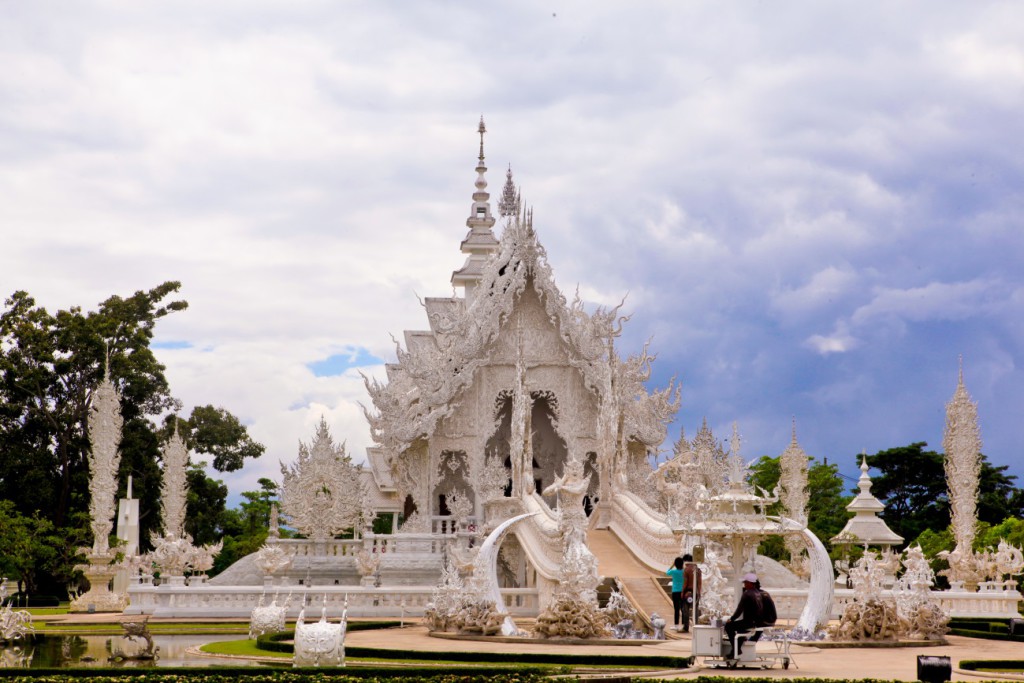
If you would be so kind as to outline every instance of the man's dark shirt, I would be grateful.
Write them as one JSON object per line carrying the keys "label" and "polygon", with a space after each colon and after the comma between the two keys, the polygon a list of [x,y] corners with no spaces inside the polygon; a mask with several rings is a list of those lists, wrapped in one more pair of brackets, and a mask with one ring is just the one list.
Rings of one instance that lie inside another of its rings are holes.
{"label": "man's dark shirt", "polygon": [[744,590],[736,610],[730,619],[730,621],[742,620],[756,626],[762,625],[762,617],[763,609],[761,595],[757,589],[753,588],[749,588]]}

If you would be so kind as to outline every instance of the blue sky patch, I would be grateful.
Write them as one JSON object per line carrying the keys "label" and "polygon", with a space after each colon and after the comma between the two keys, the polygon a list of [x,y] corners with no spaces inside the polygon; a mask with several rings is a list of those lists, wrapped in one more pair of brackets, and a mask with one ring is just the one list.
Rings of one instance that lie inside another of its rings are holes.
{"label": "blue sky patch", "polygon": [[317,377],[323,377],[341,375],[349,369],[382,364],[382,360],[370,354],[365,348],[359,347],[345,353],[331,355],[325,359],[309,363],[308,366]]}
{"label": "blue sky patch", "polygon": [[151,345],[152,348],[159,349],[184,349],[193,348],[193,344],[183,340],[170,340],[168,341],[154,341]]}

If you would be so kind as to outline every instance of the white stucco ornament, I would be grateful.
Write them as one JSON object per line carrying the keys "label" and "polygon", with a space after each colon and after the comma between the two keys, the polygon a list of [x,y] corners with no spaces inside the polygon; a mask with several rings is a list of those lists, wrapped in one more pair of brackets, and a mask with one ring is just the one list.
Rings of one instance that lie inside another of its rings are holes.
{"label": "white stucco ornament", "polygon": [[358,472],[343,444],[335,445],[325,420],[321,418],[313,441],[309,444],[300,443],[298,458],[291,466],[281,465],[283,480],[281,491],[281,511],[291,519],[291,525],[300,533],[314,540],[326,540],[349,528],[359,528],[363,512],[365,495],[360,485]]}
{"label": "white stucco ornament", "polygon": [[292,566],[294,559],[294,552],[288,552],[281,545],[268,543],[262,546],[255,556],[255,563],[265,575],[274,575],[286,570]]}
{"label": "white stucco ornament", "polygon": [[93,395],[91,410],[87,421],[91,446],[88,456],[90,476],[90,521],[94,539],[92,547],[79,549],[86,555],[89,564],[76,566],[85,576],[90,585],[89,590],[72,601],[69,610],[73,612],[97,611],[108,612],[121,612],[127,604],[127,595],[109,591],[110,582],[118,572],[116,551],[110,548],[109,539],[113,526],[118,471],[120,460],[119,447],[123,422],[120,412],[120,395],[110,378],[108,369]]}
{"label": "white stucco ornament", "polygon": [[294,645],[293,667],[313,667],[344,666],[345,662],[344,638],[346,633],[348,600],[346,595],[343,613],[338,623],[329,622],[326,615],[326,595],[320,620],[310,624],[305,623],[305,604],[302,608],[296,623]]}
{"label": "white stucco ornament", "polygon": [[956,389],[946,408],[946,422],[943,440],[944,460],[951,514],[951,527],[956,545],[954,551],[946,556],[949,566],[945,573],[952,584],[976,585],[983,578],[972,548],[977,526],[977,500],[981,461],[981,438],[977,420],[977,405],[964,387],[962,361]]}
{"label": "white stucco ornament", "polygon": [[258,605],[253,610],[250,617],[249,639],[255,639],[264,634],[283,632],[286,628],[286,620],[287,612],[291,598],[291,594],[282,602],[278,604],[278,595],[274,597],[269,605],[264,605],[264,596],[261,595]]}

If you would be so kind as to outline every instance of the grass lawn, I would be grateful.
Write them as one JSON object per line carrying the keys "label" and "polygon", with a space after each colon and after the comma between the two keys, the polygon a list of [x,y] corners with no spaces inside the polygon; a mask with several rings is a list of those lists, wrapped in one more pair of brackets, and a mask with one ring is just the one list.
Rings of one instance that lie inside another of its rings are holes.
{"label": "grass lawn", "polygon": [[14,608],[17,609],[26,609],[32,616],[42,616],[63,615],[68,613],[68,607],[65,605],[58,607],[43,607],[21,608]]}
{"label": "grass lawn", "polygon": [[[202,634],[248,634],[248,625],[244,624],[175,623],[149,623],[149,631],[154,634],[177,635]],[[36,632],[42,634],[69,634],[118,635],[122,634],[123,630],[118,623],[86,623],[78,624],[56,623],[37,623],[35,627]]]}
{"label": "grass lawn", "polygon": [[[552,665],[566,675],[577,669],[605,671],[639,671],[648,670],[655,671],[665,669],[659,666],[597,664],[578,665],[568,664],[560,665],[506,662],[473,662],[433,659],[389,659],[382,657],[346,657],[347,662],[360,664],[404,667],[413,666],[423,666],[443,668],[454,666],[462,668],[506,668],[513,670],[551,669]],[[287,661],[291,660],[292,655],[288,653],[268,651],[257,648],[255,640],[245,640],[222,641],[204,644],[200,648],[204,653],[254,657],[270,657]]]}
{"label": "grass lawn", "polygon": [[278,659],[289,660],[293,657],[288,653],[263,650],[256,648],[256,640],[241,640],[221,641],[204,644],[199,648],[204,652],[214,654],[218,654],[253,657],[280,658]]}

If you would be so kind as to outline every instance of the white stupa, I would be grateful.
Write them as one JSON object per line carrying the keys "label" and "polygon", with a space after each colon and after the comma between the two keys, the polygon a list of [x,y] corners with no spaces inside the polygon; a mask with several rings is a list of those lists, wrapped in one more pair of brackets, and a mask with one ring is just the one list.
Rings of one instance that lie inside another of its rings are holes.
{"label": "white stupa", "polygon": [[860,491],[846,509],[854,513],[841,532],[831,539],[831,544],[846,545],[856,545],[889,547],[902,544],[904,539],[889,528],[883,519],[877,515],[886,507],[870,492],[872,482],[868,474],[868,466],[866,462],[866,454],[862,455],[861,474],[858,483]]}

